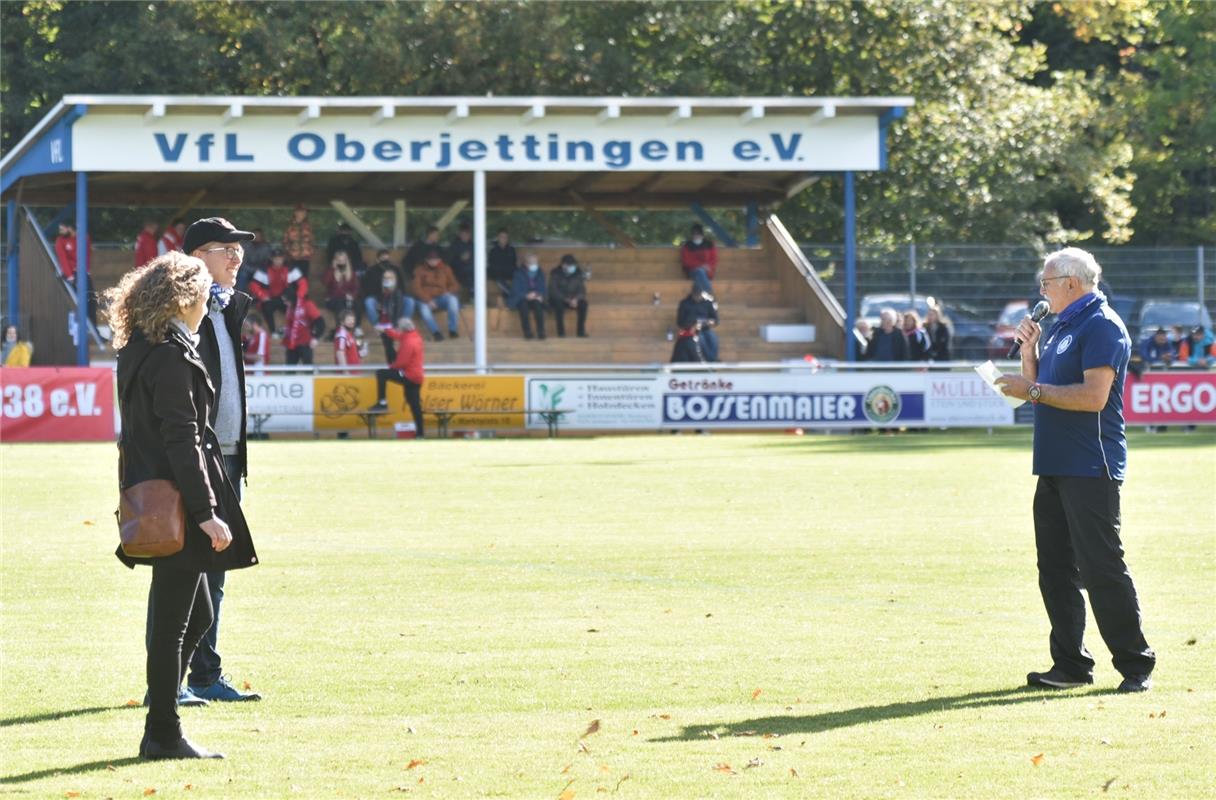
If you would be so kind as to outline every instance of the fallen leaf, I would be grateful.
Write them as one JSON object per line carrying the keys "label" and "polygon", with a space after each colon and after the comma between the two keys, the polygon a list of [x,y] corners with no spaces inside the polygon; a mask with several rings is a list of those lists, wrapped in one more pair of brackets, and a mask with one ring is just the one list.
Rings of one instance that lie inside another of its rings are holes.
{"label": "fallen leaf", "polygon": [[585,632],[590,633],[596,633],[600,632],[599,629],[594,628],[590,628]]}
{"label": "fallen leaf", "polygon": [[1108,791],[1110,787],[1115,781],[1117,778],[1117,776],[1110,779],[1103,785],[1102,790],[1104,793]]}
{"label": "fallen leaf", "polygon": [[183,785],[185,786],[183,787],[185,791],[190,791],[194,788],[193,785],[188,783],[188,784]]}
{"label": "fallen leaf", "polygon": [[745,765],[744,769],[758,768],[758,767],[763,766],[764,762],[758,757],[752,759]]}
{"label": "fallen leaf", "polygon": [[573,766],[573,762],[571,762],[571,763],[561,770],[560,774],[567,774]]}
{"label": "fallen leaf", "polygon": [[795,768],[791,767],[789,770],[791,777],[797,778],[800,777],[799,774]]}
{"label": "fallen leaf", "polygon": [[147,797],[155,795],[158,791],[154,788],[146,788],[143,792],[143,796]]}
{"label": "fallen leaf", "polygon": [[636,729],[635,728],[632,732],[632,735],[635,736],[639,735],[639,731]]}
{"label": "fallen leaf", "polygon": [[86,520],[82,523],[87,526],[91,526],[95,525],[94,521],[90,520]]}
{"label": "fallen leaf", "polygon": [[727,763],[724,762],[716,764],[712,770],[731,775],[737,775],[736,771]]}
{"label": "fallen leaf", "polygon": [[1031,762],[1035,767],[1039,766],[1043,763],[1044,759],[1044,753],[1040,753],[1031,757]]}
{"label": "fallen leaf", "polygon": [[752,692],[751,698],[754,702],[761,694],[762,690],[758,688]]}
{"label": "fallen leaf", "polygon": [[770,750],[775,751],[781,751],[785,748],[779,745],[770,745]]}
{"label": "fallen leaf", "polygon": [[660,714],[659,713],[658,718],[664,720],[670,720],[672,715],[668,714]]}
{"label": "fallen leaf", "polygon": [[764,733],[761,738],[766,740],[775,738],[779,738],[779,734],[771,733]]}
{"label": "fallen leaf", "polygon": [[243,689],[244,691],[248,691],[252,690],[252,687],[249,681],[244,681],[243,684]]}
{"label": "fallen leaf", "polygon": [[584,738],[588,736],[596,733],[600,730],[601,720],[595,718],[589,725],[584,733],[580,738]]}
{"label": "fallen leaf", "polygon": [[712,613],[708,613],[704,616],[707,618],[711,618],[713,615]]}
{"label": "fallen leaf", "polygon": [[117,768],[112,764],[108,764],[106,767],[107,771],[117,771]]}
{"label": "fallen leaf", "polygon": [[578,745],[579,751],[585,753],[590,753],[589,749],[585,743],[579,740]]}
{"label": "fallen leaf", "polygon": [[395,791],[405,793],[411,792],[413,791],[411,787],[401,786],[397,786],[392,790]]}
{"label": "fallen leaf", "polygon": [[613,793],[616,793],[619,789],[622,783],[630,779],[631,775],[627,773],[619,779],[616,785],[613,790]]}
{"label": "fallen leaf", "polygon": [[1191,646],[1195,645],[1197,642],[1197,638],[1193,637],[1191,638],[1190,638],[1186,641],[1186,645]]}
{"label": "fallen leaf", "polygon": [[427,763],[427,761],[423,759],[413,759],[406,765],[406,770],[412,770]]}
{"label": "fallen leaf", "polygon": [[407,726],[406,731],[409,734],[414,734],[416,733],[415,729],[411,726]]}
{"label": "fallen leaf", "polygon": [[138,707],[143,704],[134,699],[130,699],[124,704],[128,707]]}
{"label": "fallen leaf", "polygon": [[77,791],[68,791],[64,793],[66,798],[76,798],[81,796],[81,792]]}
{"label": "fallen leaf", "polygon": [[715,741],[720,739],[719,734],[713,731],[706,731],[704,735]]}
{"label": "fallen leaf", "polygon": [[575,796],[575,792],[571,787],[575,780],[571,780],[566,785],[558,796],[558,800],[572,800]]}

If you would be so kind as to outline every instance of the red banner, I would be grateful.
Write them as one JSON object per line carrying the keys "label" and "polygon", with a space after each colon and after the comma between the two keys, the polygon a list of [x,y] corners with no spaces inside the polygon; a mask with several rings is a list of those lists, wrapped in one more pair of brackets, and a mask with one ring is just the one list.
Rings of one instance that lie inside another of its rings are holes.
{"label": "red banner", "polygon": [[1216,424],[1216,372],[1146,372],[1138,379],[1129,375],[1124,388],[1124,414],[1127,424],[1161,425],[1170,424]]}
{"label": "red banner", "polygon": [[0,442],[114,441],[115,436],[113,373],[111,368],[6,368],[0,369]]}

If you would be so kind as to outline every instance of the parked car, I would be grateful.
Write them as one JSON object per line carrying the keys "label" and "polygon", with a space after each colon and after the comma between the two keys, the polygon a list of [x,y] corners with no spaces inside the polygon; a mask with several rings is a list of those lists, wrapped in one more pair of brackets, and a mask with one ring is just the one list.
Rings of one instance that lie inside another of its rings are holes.
{"label": "parked car", "polygon": [[924,319],[932,302],[940,305],[949,321],[952,335],[951,348],[951,358],[957,360],[973,360],[985,358],[987,344],[993,333],[993,325],[973,308],[964,304],[935,300],[929,296],[918,294],[913,297],[908,293],[891,293],[887,294],[870,294],[863,296],[860,307],[859,319],[867,319],[873,329],[879,327],[881,309],[891,307],[901,316],[905,311],[915,309],[919,316]]}
{"label": "parked car", "polygon": [[994,333],[988,342],[987,354],[990,359],[1006,359],[1014,340],[1014,334],[1018,325],[1030,312],[1030,303],[1026,300],[1008,302],[997,319]]}
{"label": "parked car", "polygon": [[1207,308],[1196,301],[1184,301],[1169,299],[1148,299],[1143,304],[1137,321],[1138,343],[1152,336],[1158,326],[1172,332],[1173,327],[1180,327],[1185,334],[1196,326],[1201,326],[1210,331],[1212,326],[1212,318]]}

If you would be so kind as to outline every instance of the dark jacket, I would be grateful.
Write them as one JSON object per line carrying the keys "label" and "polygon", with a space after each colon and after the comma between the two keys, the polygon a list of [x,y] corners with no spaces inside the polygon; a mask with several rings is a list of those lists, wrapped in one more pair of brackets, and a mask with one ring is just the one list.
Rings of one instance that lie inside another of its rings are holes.
{"label": "dark jacket", "polygon": [[386,271],[396,275],[398,287],[405,286],[401,269],[390,261],[378,261],[365,272],[362,281],[362,287],[363,297],[376,297],[381,293],[383,277]]}
{"label": "dark jacket", "polygon": [[932,342],[927,332],[922,328],[917,328],[904,332],[907,339],[907,360],[914,361],[922,361],[929,360],[932,347]]}
{"label": "dark jacket", "polygon": [[559,265],[550,272],[548,287],[550,301],[561,306],[572,300],[586,300],[587,296],[585,272],[579,267],[573,274],[567,274],[563,266]]}
{"label": "dark jacket", "polygon": [[336,252],[341,251],[346,252],[354,270],[361,273],[365,270],[362,247],[352,234],[337,231],[327,242],[326,255],[326,267],[331,266]]}
{"label": "dark jacket", "polygon": [[695,326],[700,320],[711,320],[719,323],[718,307],[716,302],[704,299],[694,300],[691,295],[682,299],[677,309],[677,325],[679,329],[686,330]]}
{"label": "dark jacket", "polygon": [[866,352],[866,359],[883,362],[908,360],[908,343],[904,332],[898,327],[893,328],[888,334],[879,327],[873,330]]}
{"label": "dark jacket", "polygon": [[474,243],[471,238],[467,243],[457,238],[451,244],[447,252],[447,260],[457,279],[466,290],[472,291],[475,278],[475,264]]}
{"label": "dark jacket", "polygon": [[[135,559],[124,554],[120,546],[115,555],[127,566],[156,563],[194,572],[237,569],[257,564],[258,558],[234,487],[226,475],[219,443],[210,423],[215,393],[197,349],[178,331],[173,328],[162,343],[152,344],[138,330],[118,353],[117,383],[123,432],[120,447],[122,455],[121,482],[122,489],[149,479],[171,480],[180,491],[187,516],[184,550],[160,559]],[[215,515],[228,524],[234,541],[224,551],[216,553],[199,525]]]}
{"label": "dark jacket", "polygon": [[525,298],[528,293],[534,292],[538,294],[542,303],[547,296],[544,272],[538,268],[534,273],[525,268],[519,268],[515,272],[512,282],[511,292],[507,302],[508,306],[514,309],[518,308],[525,302]]}
{"label": "dark jacket", "polygon": [[427,252],[432,249],[438,249],[442,255],[443,246],[437,242],[429,243],[424,240],[416,240],[407,250],[403,258],[403,268],[405,272],[410,274],[426,260]]}
{"label": "dark jacket", "polygon": [[[252,303],[252,297],[240,291],[234,293],[228,305],[222,313],[232,344],[236,370],[240,384],[241,424],[237,456],[239,464],[238,478],[247,478],[247,409],[243,350],[242,345],[242,326]],[[207,370],[208,375],[217,397],[221,389],[222,377],[217,340],[209,315],[204,317],[199,329],[198,353]],[[209,424],[214,426],[218,412],[218,403],[213,403],[210,411]]]}
{"label": "dark jacket", "polygon": [[489,250],[487,261],[487,274],[489,280],[508,284],[512,282],[515,271],[519,265],[519,261],[515,248],[509,244],[504,247],[500,247],[496,240]]}
{"label": "dark jacket", "polygon": [[939,322],[932,331],[927,325],[924,330],[930,336],[931,346],[929,352],[929,359],[935,361],[950,361],[950,345],[951,335],[948,325]]}

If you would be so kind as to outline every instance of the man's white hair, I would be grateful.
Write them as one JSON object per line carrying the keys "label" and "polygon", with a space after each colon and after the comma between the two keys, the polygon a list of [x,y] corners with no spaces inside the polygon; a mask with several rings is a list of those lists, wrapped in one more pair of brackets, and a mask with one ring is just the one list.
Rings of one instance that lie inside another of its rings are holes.
{"label": "man's white hair", "polygon": [[1068,276],[1077,278],[1084,288],[1095,288],[1101,279],[1102,269],[1092,254],[1079,248],[1068,247],[1049,254],[1044,261],[1043,273],[1050,268],[1054,268],[1057,276]]}

